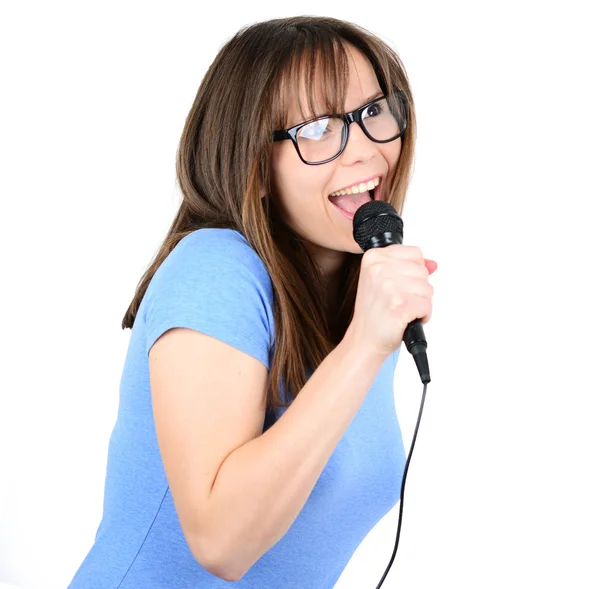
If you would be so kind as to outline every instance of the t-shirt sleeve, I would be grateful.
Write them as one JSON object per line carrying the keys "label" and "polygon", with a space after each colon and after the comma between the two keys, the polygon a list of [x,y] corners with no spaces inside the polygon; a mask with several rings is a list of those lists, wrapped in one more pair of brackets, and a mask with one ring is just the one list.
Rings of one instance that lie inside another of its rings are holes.
{"label": "t-shirt sleeve", "polygon": [[144,317],[146,332],[146,356],[157,338],[170,328],[181,327],[189,328],[221,340],[259,360],[270,370],[270,354],[273,343],[274,324],[272,310],[273,296],[271,280],[264,264],[256,252],[238,231],[218,228],[204,228],[187,235],[177,244],[154,274],[145,295]]}

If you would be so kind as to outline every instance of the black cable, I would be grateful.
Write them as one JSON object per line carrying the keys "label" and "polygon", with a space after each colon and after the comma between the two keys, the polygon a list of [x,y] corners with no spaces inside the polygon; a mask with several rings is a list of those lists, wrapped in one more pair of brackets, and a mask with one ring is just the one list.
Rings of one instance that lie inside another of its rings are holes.
{"label": "black cable", "polygon": [[391,559],[376,589],[380,589],[392,565],[398,548],[400,532],[402,522],[402,518],[404,499],[404,493],[405,485],[408,469],[412,455],[416,438],[420,423],[426,395],[427,383],[425,383],[419,412],[408,456],[405,465],[401,487],[399,513],[399,521],[394,549]]}

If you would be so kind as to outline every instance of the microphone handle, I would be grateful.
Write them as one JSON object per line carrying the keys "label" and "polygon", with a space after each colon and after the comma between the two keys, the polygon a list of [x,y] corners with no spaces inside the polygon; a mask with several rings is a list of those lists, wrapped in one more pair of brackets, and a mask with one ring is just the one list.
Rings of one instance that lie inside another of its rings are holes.
{"label": "microphone handle", "polygon": [[408,324],[403,335],[403,340],[408,351],[412,354],[418,370],[422,383],[425,384],[431,381],[427,355],[426,352],[427,345],[421,319],[415,319]]}

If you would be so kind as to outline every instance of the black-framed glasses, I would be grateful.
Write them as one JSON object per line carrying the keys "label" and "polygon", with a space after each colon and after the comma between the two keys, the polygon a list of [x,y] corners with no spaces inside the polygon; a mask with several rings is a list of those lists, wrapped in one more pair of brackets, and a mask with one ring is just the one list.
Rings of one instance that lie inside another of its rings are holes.
{"label": "black-framed glasses", "polygon": [[386,96],[382,96],[351,112],[338,115],[327,115],[301,123],[288,129],[273,131],[273,142],[291,139],[301,160],[308,165],[317,165],[329,162],[338,157],[346,147],[350,124],[356,121],[368,138],[377,143],[387,143],[402,136],[407,127],[408,115],[408,102],[404,92],[398,90]]}

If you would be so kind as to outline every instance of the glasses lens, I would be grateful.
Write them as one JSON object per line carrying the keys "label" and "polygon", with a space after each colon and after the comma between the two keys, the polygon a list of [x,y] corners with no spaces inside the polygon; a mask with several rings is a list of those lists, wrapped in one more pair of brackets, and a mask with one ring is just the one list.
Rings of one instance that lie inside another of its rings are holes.
{"label": "glasses lens", "polygon": [[337,117],[322,117],[303,126],[299,129],[296,136],[299,149],[302,156],[306,161],[313,163],[324,161],[335,156],[339,151],[341,147],[344,128],[344,123],[342,119]]}
{"label": "glasses lens", "polygon": [[386,141],[396,137],[405,129],[407,119],[404,104],[399,93],[396,93],[387,98],[383,98],[371,104],[362,111],[362,120],[367,131],[375,141]]}
{"label": "glasses lens", "polygon": [[[337,155],[341,148],[344,132],[344,120],[339,117],[332,116],[321,118],[306,124],[299,128],[296,136],[298,147],[303,159],[310,163],[318,163],[323,162]],[[399,136],[406,129],[407,115],[405,106],[400,93],[396,92],[371,104],[362,111],[362,121],[371,139],[382,142],[389,141]]]}

